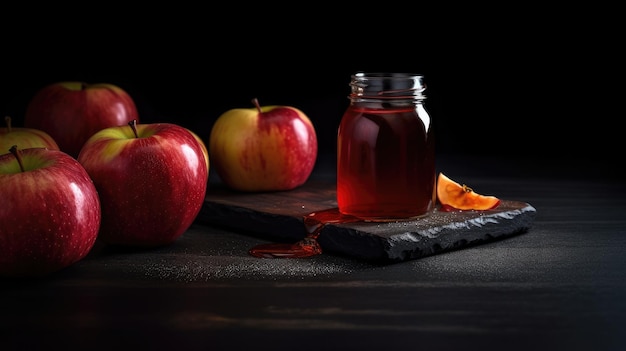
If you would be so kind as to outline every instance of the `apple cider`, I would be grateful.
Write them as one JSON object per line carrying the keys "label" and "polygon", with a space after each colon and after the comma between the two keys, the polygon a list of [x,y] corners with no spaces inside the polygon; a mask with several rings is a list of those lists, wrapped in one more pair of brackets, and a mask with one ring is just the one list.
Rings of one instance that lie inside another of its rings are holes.
{"label": "apple cider", "polygon": [[341,121],[338,131],[337,180],[337,202],[340,213],[372,221],[398,220],[419,217],[428,214],[435,206],[435,163],[434,134],[430,117],[423,105],[424,95],[423,76],[406,74],[360,73],[352,76],[350,84],[352,91],[350,95],[350,103]]}

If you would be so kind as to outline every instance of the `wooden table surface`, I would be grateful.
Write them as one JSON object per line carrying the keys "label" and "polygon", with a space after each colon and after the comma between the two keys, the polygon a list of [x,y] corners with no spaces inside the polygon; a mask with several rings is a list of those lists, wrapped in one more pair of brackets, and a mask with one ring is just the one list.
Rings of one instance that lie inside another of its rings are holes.
{"label": "wooden table surface", "polygon": [[0,279],[0,350],[74,349],[89,350],[131,349],[158,350],[563,350],[626,350],[626,183],[616,175],[603,176],[602,170],[572,173],[578,166],[565,170],[551,162],[539,163],[532,160],[494,164],[492,160],[442,158],[439,166],[450,177],[466,183],[479,192],[527,202],[538,210],[533,227],[526,233],[497,241],[394,264],[374,264],[338,255],[325,254],[307,259],[262,259],[249,256],[247,250],[266,239],[197,222],[172,246],[147,250],[124,250],[97,245],[86,259],[58,273],[42,279]]}

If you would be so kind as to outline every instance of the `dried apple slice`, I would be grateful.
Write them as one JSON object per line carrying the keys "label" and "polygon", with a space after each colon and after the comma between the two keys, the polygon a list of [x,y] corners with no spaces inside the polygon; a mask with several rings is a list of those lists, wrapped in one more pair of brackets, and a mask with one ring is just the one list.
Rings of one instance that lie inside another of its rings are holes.
{"label": "dried apple slice", "polygon": [[462,185],[454,181],[442,173],[439,173],[437,184],[437,196],[441,206],[440,211],[467,210],[487,210],[495,208],[500,204],[501,200],[498,197],[479,194],[473,191],[474,190],[464,184]]}

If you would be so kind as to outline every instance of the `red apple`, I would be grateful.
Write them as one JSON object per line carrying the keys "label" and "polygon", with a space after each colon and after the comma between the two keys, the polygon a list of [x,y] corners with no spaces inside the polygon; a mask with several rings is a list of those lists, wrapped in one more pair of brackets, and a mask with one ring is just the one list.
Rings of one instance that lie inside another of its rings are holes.
{"label": "red apple", "polygon": [[24,118],[24,126],[28,128],[40,129],[52,136],[62,150],[76,158],[86,140],[96,132],[104,128],[125,125],[130,121],[138,119],[138,113],[135,103],[129,94],[118,86],[106,83],[93,84],[72,81],[53,83],[39,90],[28,103]]}
{"label": "red apple", "polygon": [[169,123],[136,124],[132,122],[124,126],[106,128],[98,132],[88,139],[79,154],[78,159],[93,180],[99,194],[102,208],[102,222],[99,235],[103,242],[113,245],[132,246],[162,246],[172,243],[185,232],[195,219],[203,204],[208,183],[208,168],[200,143],[188,129],[178,125]]}
{"label": "red apple", "polygon": [[19,149],[34,148],[38,147],[51,149],[55,150],[59,150],[59,147],[53,138],[47,133],[41,130],[29,128],[16,128],[11,126],[11,117],[5,117],[6,128],[0,128],[0,155],[8,153],[10,149],[13,145],[17,145]]}
{"label": "red apple", "polygon": [[96,188],[84,168],[73,158],[62,151],[43,148],[32,148],[19,150],[14,146],[9,154],[0,155],[0,276],[42,276],[65,268],[84,258],[95,244],[101,219],[100,204]]}
{"label": "red apple", "polygon": [[233,189],[243,191],[270,191],[291,190],[305,183],[312,171],[316,161],[318,148],[316,133],[312,122],[301,110],[290,106],[273,105],[261,107],[256,99],[253,99],[254,108],[238,108],[229,110],[219,116],[212,128],[209,140],[209,154],[213,165],[222,181]]}
{"label": "red apple", "polygon": [[203,152],[203,153],[207,168],[207,174],[209,171],[210,167],[209,154],[206,145],[201,137],[197,134],[191,130],[187,130],[195,137],[199,144]]}

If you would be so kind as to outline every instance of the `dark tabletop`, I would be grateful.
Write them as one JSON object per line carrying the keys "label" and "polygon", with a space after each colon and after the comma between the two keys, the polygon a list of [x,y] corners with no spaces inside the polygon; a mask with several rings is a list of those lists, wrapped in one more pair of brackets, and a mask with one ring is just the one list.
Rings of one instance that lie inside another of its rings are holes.
{"label": "dark tabletop", "polygon": [[1,280],[0,346],[2,350],[57,348],[97,350],[120,348],[195,350],[395,350],[622,350],[626,348],[626,185],[619,177],[607,175],[602,167],[574,164],[567,170],[556,161],[517,160],[513,161],[441,157],[439,165],[451,178],[466,181],[478,192],[528,202],[538,210],[530,231],[504,239],[395,264],[374,264],[328,253],[307,259],[260,259],[247,255],[248,248],[268,240],[197,222],[172,246],[147,250],[120,250],[97,244],[87,258],[62,271],[42,279]]}

